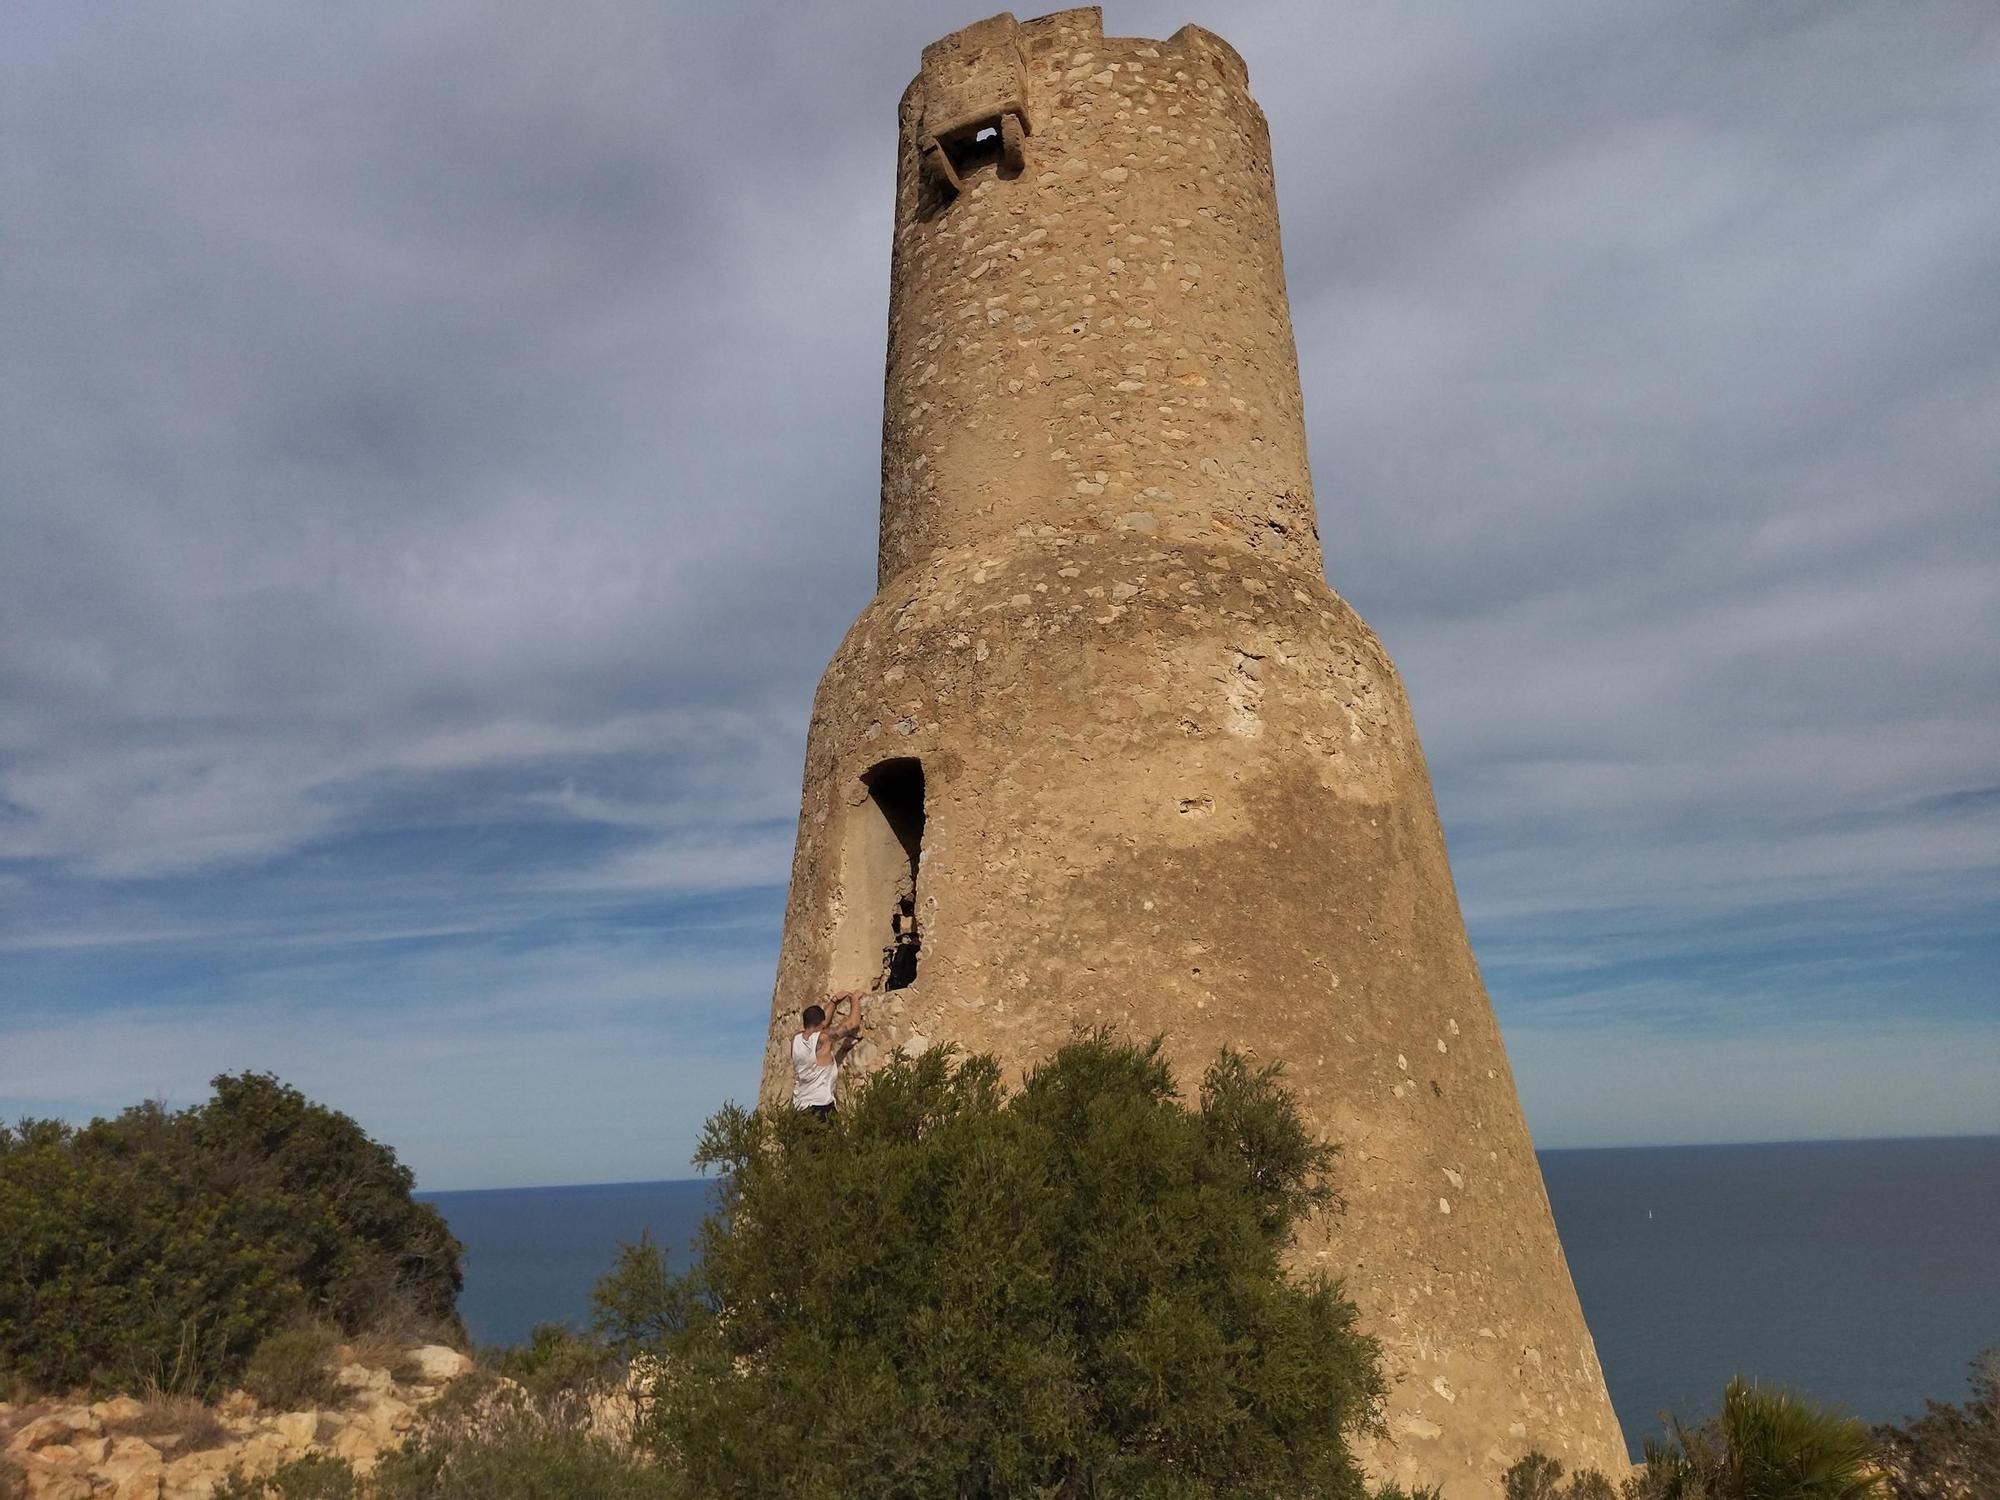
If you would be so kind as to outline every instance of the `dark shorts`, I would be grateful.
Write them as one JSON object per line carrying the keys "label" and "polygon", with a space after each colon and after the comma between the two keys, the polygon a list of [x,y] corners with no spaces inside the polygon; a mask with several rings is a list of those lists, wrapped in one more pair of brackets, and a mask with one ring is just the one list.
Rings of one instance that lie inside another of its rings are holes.
{"label": "dark shorts", "polygon": [[809,1113],[823,1120],[832,1117],[836,1111],[836,1106],[832,1103],[803,1106],[803,1112]]}

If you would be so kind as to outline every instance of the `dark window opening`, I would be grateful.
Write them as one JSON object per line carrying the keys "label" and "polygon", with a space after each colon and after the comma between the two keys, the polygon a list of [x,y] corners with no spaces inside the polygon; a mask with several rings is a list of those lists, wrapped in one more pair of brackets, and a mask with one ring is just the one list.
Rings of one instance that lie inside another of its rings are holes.
{"label": "dark window opening", "polygon": [[913,758],[879,764],[862,777],[864,796],[848,810],[841,873],[841,913],[833,955],[832,987],[866,987],[886,991],[906,987],[916,979],[922,943],[918,902],[924,828],[924,780],[921,763]]}
{"label": "dark window opening", "polygon": [[1011,179],[1020,175],[1025,166],[1024,143],[1028,127],[1022,114],[1011,109],[919,140],[919,151],[922,158],[922,212],[931,217],[941,212],[963,189],[968,178],[987,167],[995,167],[998,178]]}
{"label": "dark window opening", "polygon": [[957,178],[963,179],[984,167],[997,164],[1001,160],[1002,144],[999,122],[995,121],[984,125],[970,128],[938,138]]}

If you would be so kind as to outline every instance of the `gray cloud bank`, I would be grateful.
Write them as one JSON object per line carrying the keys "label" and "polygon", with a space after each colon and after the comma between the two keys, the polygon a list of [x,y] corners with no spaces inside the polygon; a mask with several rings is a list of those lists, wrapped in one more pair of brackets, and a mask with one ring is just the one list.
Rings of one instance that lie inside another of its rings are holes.
{"label": "gray cloud bank", "polygon": [[[0,1102],[106,1108],[160,1081],[139,1065],[214,1004],[299,1008],[294,1034],[334,1035],[340,998],[273,966],[205,1000],[138,964],[109,992],[104,950],[158,945],[199,975],[206,952],[277,939],[362,988],[421,974],[442,998],[412,1013],[443,1056],[466,1026],[479,943],[554,920],[578,996],[656,994],[655,1023],[621,1011],[619,1062],[565,1052],[565,1098],[620,1101],[643,1089],[628,1044],[649,1025],[681,1057],[754,1032],[766,928],[718,935],[722,1020],[656,946],[603,945],[586,927],[783,881],[809,690],[871,582],[894,103],[923,42],[971,17],[946,7],[641,4],[107,8],[17,5],[0,22],[0,454]],[[1694,1132],[1664,1080],[1633,1133],[1564,1078],[1673,1030],[1679,1049],[1739,1045],[1759,1025],[1818,1027],[1802,1044],[1908,1071],[1936,1025],[1992,1052],[2000,1020],[2000,188],[2000,13],[1967,4],[1619,5],[1110,7],[1112,29],[1161,35],[1197,18],[1238,44],[1271,120],[1329,576],[1382,633],[1410,683],[1471,919],[1538,1120],[1570,1142]],[[493,1175],[491,1160],[390,1109],[439,1186]],[[2000,1128],[2000,1114],[1863,1106],[1858,1128]],[[1826,1111],[1803,1075],[1764,1127],[1820,1131]],[[579,1122],[535,1172],[592,1176],[591,1131]],[[457,970],[403,957],[397,934],[457,935]],[[354,1044],[327,1091],[400,1066]],[[87,1031],[95,1072],[28,1066]],[[195,1048],[167,1081],[184,1093],[228,1050]],[[75,977],[83,1013],[52,1022],[44,996]],[[449,832],[434,865],[415,832]]]}

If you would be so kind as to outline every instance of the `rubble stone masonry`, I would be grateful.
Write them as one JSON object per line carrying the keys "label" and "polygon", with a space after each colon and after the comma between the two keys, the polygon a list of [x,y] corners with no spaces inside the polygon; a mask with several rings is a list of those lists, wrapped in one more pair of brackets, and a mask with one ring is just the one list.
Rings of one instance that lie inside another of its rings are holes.
{"label": "rubble stone masonry", "polygon": [[1496,1024],[1465,935],[1425,766],[1400,680],[1373,633],[1324,581],[1265,123],[1234,50],[1193,25],[1164,41],[1105,37],[1093,7],[1021,22],[1002,14],[933,44],[902,103],[884,421],[879,591],[832,659],[815,701],[765,1077],[765,1100],[784,1101],[798,1011],[835,988],[882,986],[853,1075],[888,1053],[950,1041],[1023,1069],[1085,1024],[1162,1037],[1188,1085],[1224,1044],[1284,1065],[1314,1127],[1341,1147],[1336,1183],[1345,1209],[1300,1243],[1297,1263],[1338,1275],[1385,1349],[1393,1390],[1369,1463],[1378,1476],[1443,1484],[1449,1498],[1498,1496],[1500,1471],[1530,1448],[1619,1476],[1626,1452],[1563,1257]]}

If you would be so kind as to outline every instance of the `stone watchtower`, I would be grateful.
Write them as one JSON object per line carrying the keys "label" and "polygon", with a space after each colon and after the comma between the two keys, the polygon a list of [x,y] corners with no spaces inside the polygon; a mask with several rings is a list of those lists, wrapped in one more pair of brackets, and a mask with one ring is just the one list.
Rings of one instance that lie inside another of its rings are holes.
{"label": "stone watchtower", "polygon": [[902,103],[884,420],[879,589],[829,665],[815,703],[764,1087],[773,1102],[789,1087],[786,1043],[800,1009],[835,988],[878,986],[872,1045],[920,1050],[947,1040],[1024,1067],[1087,1023],[1166,1040],[1177,1069],[1191,1078],[1226,1044],[1284,1065],[1314,1127],[1339,1145],[1344,1215],[1301,1244],[1298,1262],[1338,1273],[1389,1356],[1388,1442],[1368,1456],[1381,1475],[1443,1483],[1450,1497],[1497,1495],[1500,1470],[1531,1447],[1616,1474],[1627,1457],[1558,1241],[1495,1021],[1468,946],[1423,760],[1400,680],[1374,635],[1323,579],[1265,123],[1234,50],[1193,25],[1164,42],[1108,37],[1089,7],[1019,23],[1002,14],[932,44]]}

